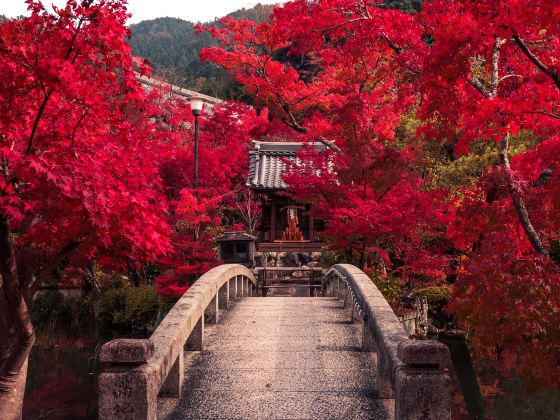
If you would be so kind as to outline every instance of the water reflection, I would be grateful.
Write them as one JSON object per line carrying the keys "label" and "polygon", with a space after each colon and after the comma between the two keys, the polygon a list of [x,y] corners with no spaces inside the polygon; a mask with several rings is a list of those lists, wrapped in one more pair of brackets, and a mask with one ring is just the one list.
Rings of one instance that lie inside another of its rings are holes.
{"label": "water reflection", "polygon": [[99,368],[97,355],[100,346],[94,343],[74,343],[61,344],[52,348],[42,348],[36,347],[32,350],[29,361],[28,377],[24,405],[24,419],[47,419],[52,420],[65,419],[97,419],[97,394],[96,385]]}

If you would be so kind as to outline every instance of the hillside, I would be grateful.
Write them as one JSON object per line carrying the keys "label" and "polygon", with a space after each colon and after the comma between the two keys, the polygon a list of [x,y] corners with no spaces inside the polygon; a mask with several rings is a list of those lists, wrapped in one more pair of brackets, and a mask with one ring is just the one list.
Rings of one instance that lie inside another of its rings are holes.
{"label": "hillside", "polygon": [[[141,22],[130,26],[132,36],[129,42],[133,49],[134,54],[148,59],[153,67],[156,75],[161,76],[173,84],[195,90],[205,94],[221,98],[232,99],[248,99],[243,97],[243,89],[225,72],[211,63],[203,63],[199,58],[200,49],[216,44],[209,34],[205,33],[197,36],[194,27],[194,23],[176,18],[163,17]],[[237,19],[241,18],[259,22],[266,20],[275,6],[258,4],[252,8],[235,11],[229,15]],[[384,7],[396,8],[410,12],[420,9],[422,0],[385,0]]]}
{"label": "hillside", "polygon": [[[174,84],[185,87],[213,96],[223,98],[242,98],[242,90],[232,79],[229,75],[211,63],[203,63],[199,58],[200,49],[216,44],[209,34],[205,33],[197,36],[194,27],[194,23],[176,18],[163,17],[145,21],[130,26],[132,36],[129,42],[133,49],[134,54],[148,59],[157,74]],[[263,5],[259,4],[250,9],[241,9],[229,15],[237,19],[241,18],[260,22],[268,18],[273,9],[273,5]]]}

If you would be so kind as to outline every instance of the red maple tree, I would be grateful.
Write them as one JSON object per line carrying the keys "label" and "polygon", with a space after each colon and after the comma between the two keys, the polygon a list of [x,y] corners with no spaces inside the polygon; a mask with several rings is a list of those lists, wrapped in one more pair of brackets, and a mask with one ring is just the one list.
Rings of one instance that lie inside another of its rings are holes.
{"label": "red maple tree", "polygon": [[128,16],[123,0],[68,2],[64,8],[48,13],[38,1],[27,0],[30,17],[5,21],[0,26],[0,133],[0,159],[2,173],[0,179],[0,264],[3,292],[0,296],[0,319],[7,338],[2,341],[0,363],[0,404],[6,417],[17,417],[21,401],[10,396],[25,383],[24,365],[35,338],[25,301],[63,261],[78,265],[93,259],[106,266],[124,266],[154,259],[170,249],[169,226],[165,216],[166,202],[159,173],[160,159],[168,145],[154,136],[154,125],[145,109],[147,103],[145,91],[136,78],[136,70],[145,71],[142,61],[134,58],[126,41],[128,30],[124,25]]}
{"label": "red maple tree", "polygon": [[[407,283],[411,275],[425,283],[441,282],[445,277],[458,279],[452,310],[462,324],[478,336],[471,344],[500,361],[505,370],[522,365],[524,375],[530,373],[542,384],[557,384],[558,375],[549,375],[545,382],[543,372],[557,369],[558,329],[546,319],[557,319],[558,265],[550,257],[558,243],[558,140],[560,75],[557,64],[559,40],[559,9],[556,1],[435,1],[424,3],[421,13],[411,14],[380,8],[380,1],[323,0],[312,2],[296,0],[275,9],[269,22],[258,24],[224,18],[220,27],[206,28],[222,45],[204,50],[202,56],[227,69],[254,95],[256,105],[270,108],[271,116],[293,130],[290,138],[304,142],[319,141],[331,144],[331,151],[320,156],[310,150],[301,154],[302,164],[293,167],[286,179],[295,198],[310,203],[327,222],[327,233],[334,247],[347,250],[347,258],[365,267],[369,260],[393,269]],[[495,165],[487,165],[465,184],[434,188],[431,182],[435,170],[426,149],[439,143],[447,168],[460,168],[456,163],[464,156],[474,156],[481,141],[495,148]],[[408,118],[418,120],[418,133],[402,137]],[[509,319],[516,319],[527,331],[500,328]],[[484,317],[495,310],[496,301],[505,305],[499,317]],[[545,361],[546,368],[536,368],[537,360]],[[507,300],[519,302],[514,311]],[[523,298],[513,298],[524,290]]]}

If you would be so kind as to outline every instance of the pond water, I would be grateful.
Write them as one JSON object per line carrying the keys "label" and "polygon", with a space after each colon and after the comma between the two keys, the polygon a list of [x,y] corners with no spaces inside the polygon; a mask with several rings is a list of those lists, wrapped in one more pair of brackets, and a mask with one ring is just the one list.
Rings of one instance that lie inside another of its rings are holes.
{"label": "pond water", "polygon": [[[24,406],[24,420],[44,419],[53,420],[97,419],[97,391],[96,387],[99,368],[98,354],[102,344],[110,339],[99,339],[87,340],[70,340],[49,348],[35,347],[30,356],[27,385]],[[506,389],[502,396],[498,386],[499,378],[491,367],[483,370],[480,365],[474,369],[465,341],[460,339],[442,339],[451,351],[453,368],[450,372],[452,378],[453,394],[452,420],[495,418],[511,419],[523,412],[523,419],[558,419],[556,408],[560,408],[560,395],[555,391],[545,391],[536,403],[531,403],[530,407],[512,408],[515,401],[523,401],[526,406],[530,399],[519,389]],[[488,408],[494,408],[495,404],[505,406],[500,409],[502,415]],[[494,412],[487,418],[484,414],[484,406]],[[544,408],[535,410],[535,406]]]}
{"label": "pond water", "polygon": [[43,348],[35,347],[30,354],[26,393],[24,403],[24,419],[47,419],[51,420],[90,419],[97,419],[97,395],[96,384],[99,370],[98,351],[101,347],[96,343],[86,342],[63,343],[52,348]]}

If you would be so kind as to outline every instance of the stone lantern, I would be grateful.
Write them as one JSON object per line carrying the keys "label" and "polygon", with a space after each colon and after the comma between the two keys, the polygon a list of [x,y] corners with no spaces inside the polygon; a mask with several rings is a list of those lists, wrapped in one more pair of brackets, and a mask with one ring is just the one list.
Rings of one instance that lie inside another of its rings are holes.
{"label": "stone lantern", "polygon": [[225,263],[231,263],[242,264],[249,268],[253,268],[254,265],[255,237],[244,232],[226,232],[217,238],[218,248],[218,257]]}

